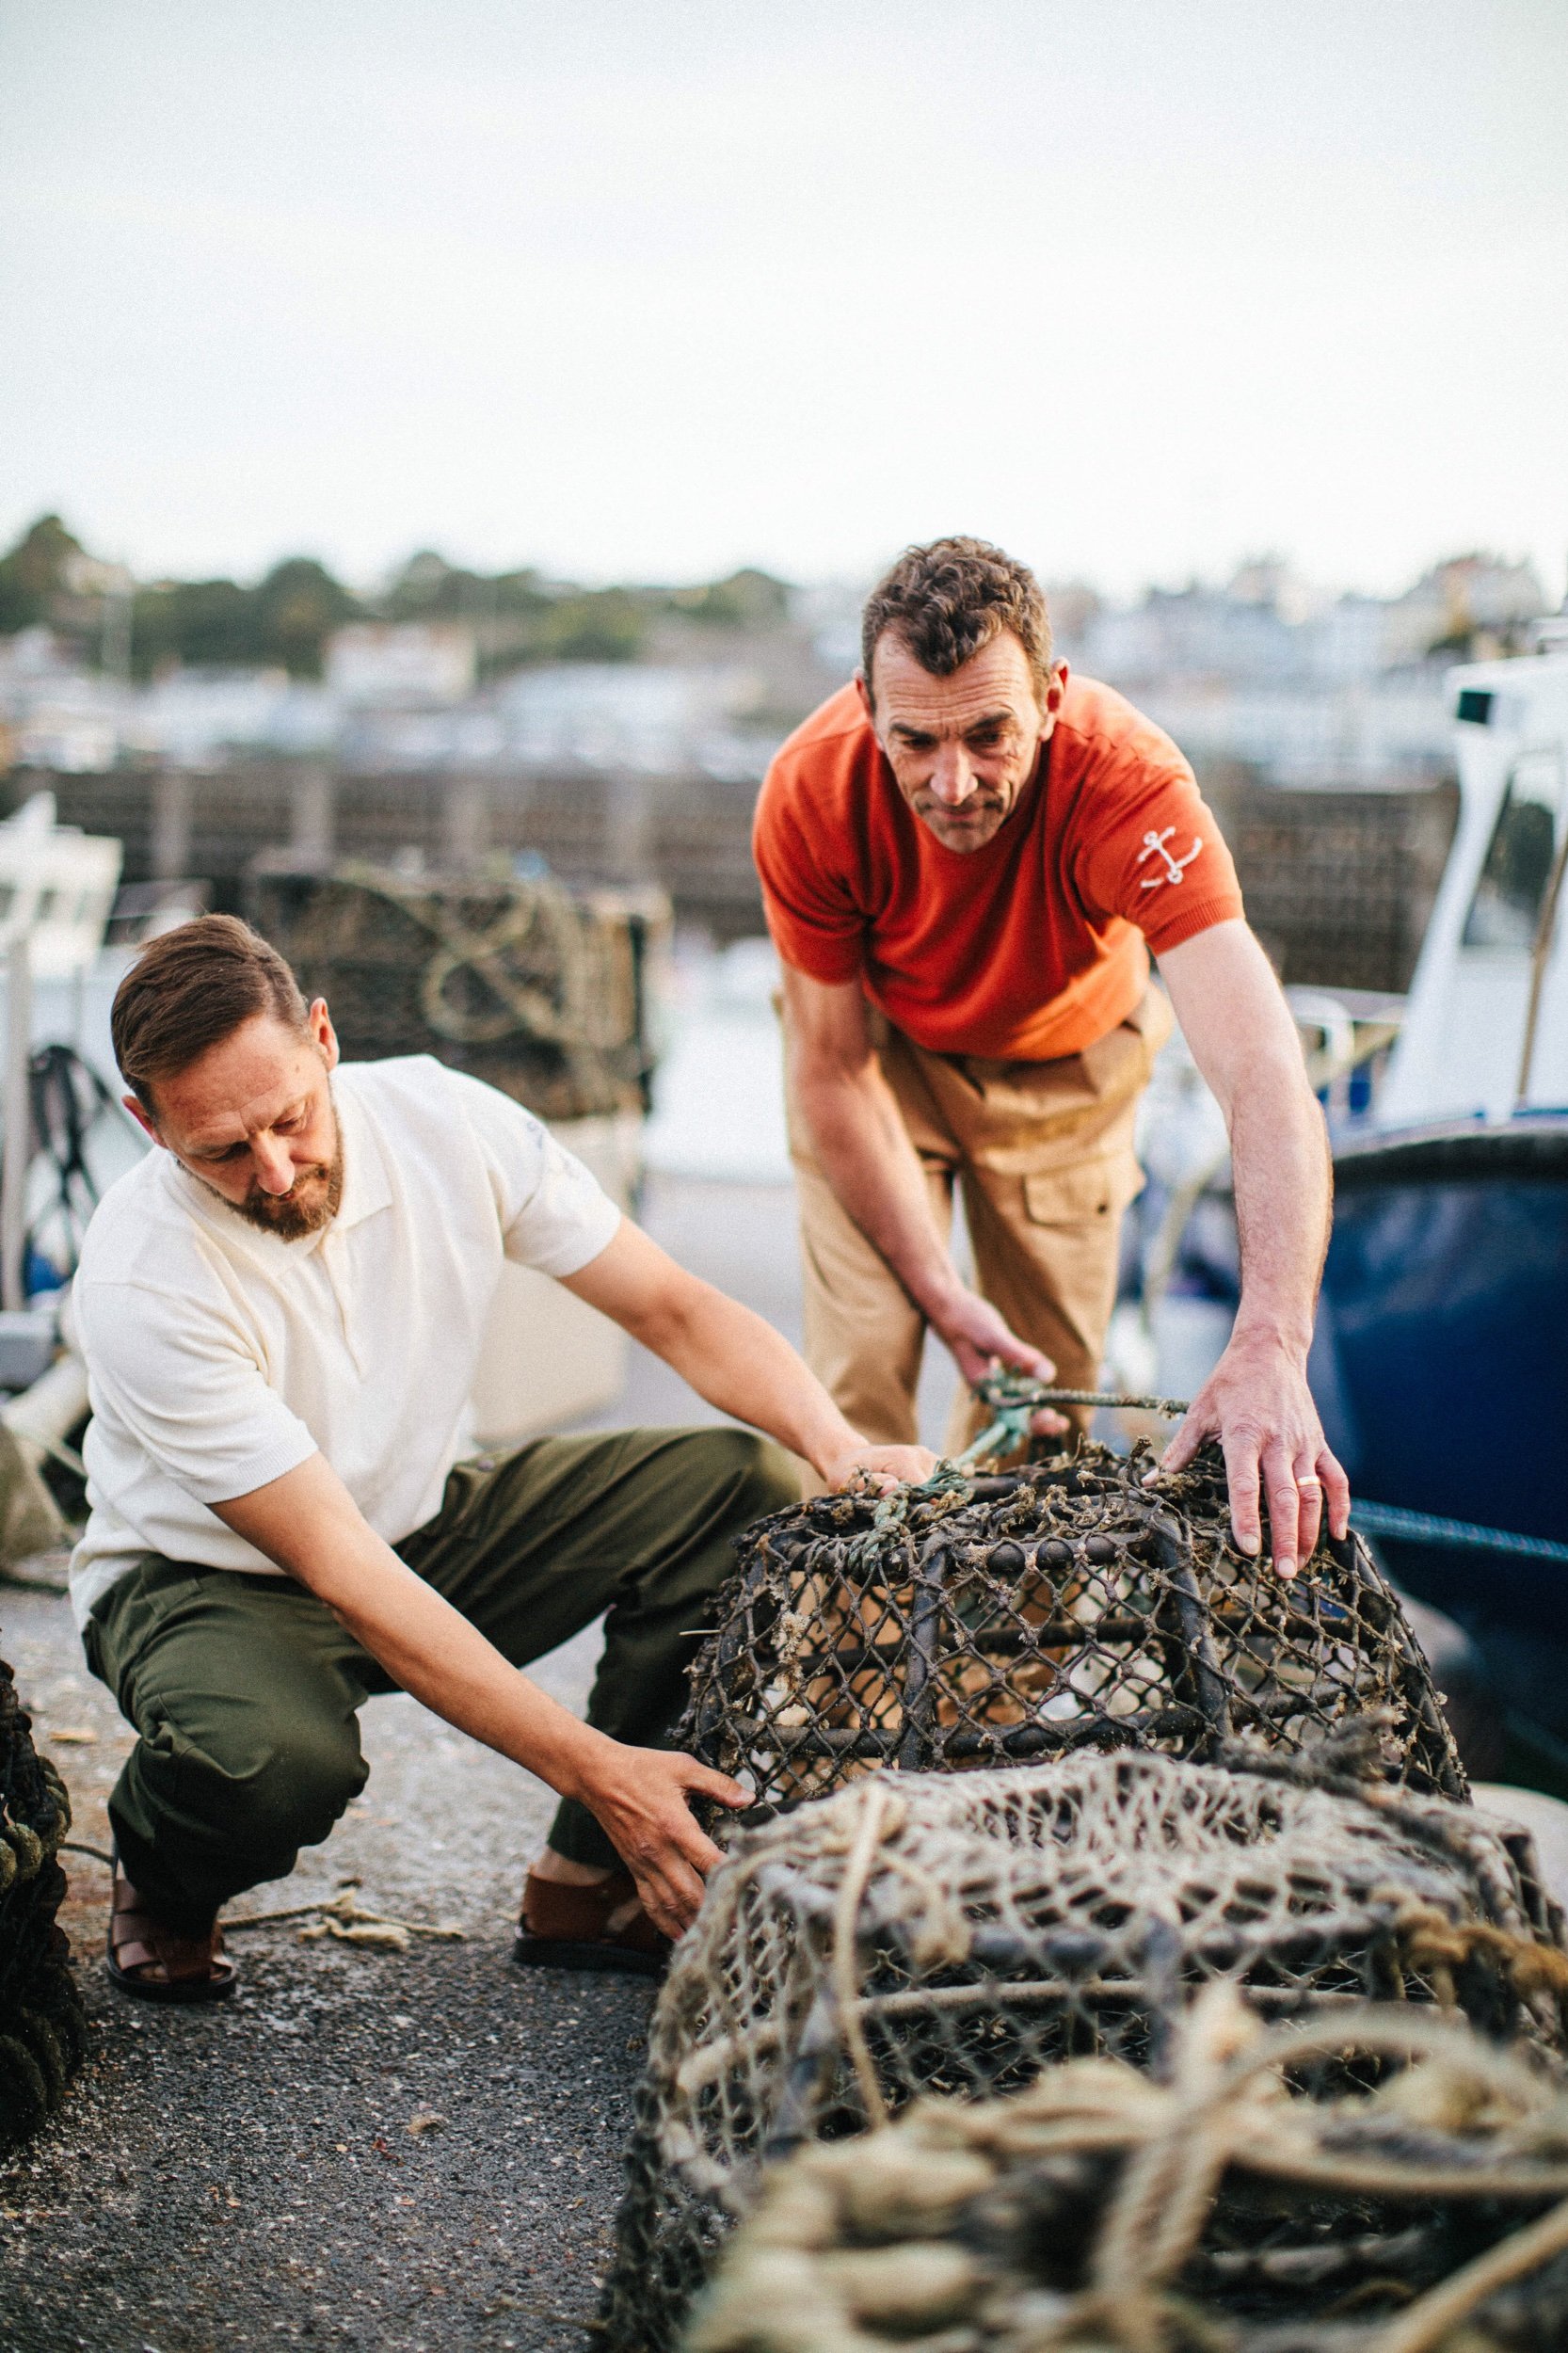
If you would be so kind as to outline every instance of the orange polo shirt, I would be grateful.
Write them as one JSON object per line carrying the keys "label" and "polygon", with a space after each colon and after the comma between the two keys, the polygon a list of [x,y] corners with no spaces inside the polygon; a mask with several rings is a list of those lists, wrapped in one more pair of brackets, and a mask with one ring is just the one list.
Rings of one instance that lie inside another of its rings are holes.
{"label": "orange polo shirt", "polygon": [[928,1050],[1000,1059],[1047,1060],[1080,1051],[1111,1032],[1134,1011],[1147,984],[1150,949],[1157,955],[1243,910],[1233,863],[1187,762],[1171,740],[1111,688],[1070,677],[1056,727],[1016,805],[991,841],[970,853],[947,850],[904,802],[853,684],[837,693],[788,739],[772,761],[757,806],[753,843],[770,930],[783,960],[827,984],[856,981],[898,1028]]}

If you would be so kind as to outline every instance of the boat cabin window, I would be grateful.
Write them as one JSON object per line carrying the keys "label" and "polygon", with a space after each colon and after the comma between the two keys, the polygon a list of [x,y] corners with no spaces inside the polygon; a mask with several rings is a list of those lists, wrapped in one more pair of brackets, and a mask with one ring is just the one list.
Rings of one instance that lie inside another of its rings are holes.
{"label": "boat cabin window", "polygon": [[1530,949],[1534,944],[1563,818],[1563,762],[1560,751],[1527,753],[1515,764],[1508,783],[1463,934],[1464,947]]}

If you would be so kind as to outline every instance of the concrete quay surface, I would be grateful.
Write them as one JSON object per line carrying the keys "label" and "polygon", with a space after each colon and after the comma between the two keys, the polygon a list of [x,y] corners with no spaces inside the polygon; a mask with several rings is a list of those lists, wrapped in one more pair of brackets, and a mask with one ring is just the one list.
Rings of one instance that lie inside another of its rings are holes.
{"label": "concrete quay surface", "polygon": [[[592,2345],[574,2320],[591,2315],[605,2264],[652,1991],[645,1978],[517,1971],[508,1959],[525,1865],[541,1841],[554,1801],[541,1785],[402,1696],[370,1701],[360,1720],[372,1773],[363,1797],[287,1882],[259,1888],[232,1907],[232,1920],[335,1897],[348,1880],[359,1906],[417,1926],[460,1928],[461,1939],[413,1936],[406,1952],[299,1937],[307,1918],[232,1932],[243,1984],[231,2003],[182,2010],[132,2002],[111,1989],[101,1967],[109,1875],[88,1857],[70,1854],[69,1928],[92,2023],[89,2060],[61,2116],[0,2165],[0,2345],[13,2353],[201,2353],[299,2345],[388,2353],[523,2353]],[[131,1738],[110,1696],[88,1674],[64,1598],[0,1585],[0,1653],[12,1662],[40,1743],[71,1785],[76,1840],[106,1848],[104,1803]],[[643,1222],[673,1254],[799,1337],[799,1306],[791,1190],[662,1178],[649,1187]],[[696,1423],[717,1419],[662,1365],[635,1351],[625,1393],[603,1425]],[[564,1702],[581,1707],[599,1644],[590,1631],[533,1671]],[[939,1433],[952,1374],[934,1350],[923,1419]]]}

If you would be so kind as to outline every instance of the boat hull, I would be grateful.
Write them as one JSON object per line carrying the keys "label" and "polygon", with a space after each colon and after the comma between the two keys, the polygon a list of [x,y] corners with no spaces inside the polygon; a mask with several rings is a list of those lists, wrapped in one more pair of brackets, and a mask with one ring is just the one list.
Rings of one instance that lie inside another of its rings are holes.
{"label": "boat hull", "polygon": [[[1313,1385],[1326,1430],[1359,1497],[1417,1513],[1568,1543],[1568,1119],[1547,1114],[1489,1127],[1477,1123],[1389,1134],[1346,1147],[1336,1158],[1336,1212],[1312,1362]],[[1568,1565],[1503,1552],[1379,1537],[1391,1572],[1408,1589],[1458,1620],[1482,1647],[1507,1705],[1568,1742]]]}

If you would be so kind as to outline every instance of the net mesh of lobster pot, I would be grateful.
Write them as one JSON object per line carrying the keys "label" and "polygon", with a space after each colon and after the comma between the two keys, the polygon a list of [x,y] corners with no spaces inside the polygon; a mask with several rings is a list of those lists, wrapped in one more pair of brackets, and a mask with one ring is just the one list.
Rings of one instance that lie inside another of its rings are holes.
{"label": "net mesh of lobster pot", "polygon": [[67,1790],[52,1764],[37,1753],[9,1667],[0,1659],[0,2146],[23,2136],[60,2104],[85,2052],[85,2016],[69,1961],[69,1944],[56,1917],[67,1883],[56,1854],[71,1825]]}
{"label": "net mesh of lobster pot", "polygon": [[[1559,2353],[1568,2339],[1568,2099],[1560,2081],[1435,2014],[1372,2007],[1264,2030],[1223,1997],[1206,1995],[1184,2024],[1169,2081],[1160,2083],[1101,2059],[1071,2062],[1008,2101],[921,2104],[865,2139],[804,2150],[775,2174],[731,2244],[686,2341],[688,2353],[872,2353],[881,2346],[958,2353]],[[1375,2082],[1317,2099],[1301,2089],[1304,2075],[1348,2046]]]}
{"label": "net mesh of lobster pot", "polygon": [[1141,1755],[1087,1756],[1004,1772],[953,1777],[878,1775],[741,1834],[676,1955],[654,2017],[605,2313],[616,2346],[667,2347],[724,2233],[754,2197],[763,2167],[804,2142],[857,2134],[920,2094],[969,2100],[1016,2091],[1064,2058],[1109,2056],[1158,2073],[1175,2025],[1204,1987],[1229,1982],[1267,2019],[1381,2001],[1446,2007],[1490,2036],[1562,2049],[1568,1962],[1526,1838],[1505,1834],[1470,1809],[1376,1783],[1309,1786],[1334,1761],[1262,1759],[1264,1771]]}
{"label": "net mesh of lobster pot", "polygon": [[741,1540],[739,1571],[719,1601],[717,1626],[696,1659],[677,1743],[748,1785],[765,1809],[823,1795],[878,1767],[943,1771],[993,1768],[1099,1749],[1132,1748],[1202,1759],[1242,1734],[1288,1753],[1374,1708],[1391,1717],[1390,1771],[1414,1789],[1463,1798],[1466,1782],[1426,1662],[1391,1590],[1360,1540],[1323,1541],[1293,1582],[1233,1547],[1223,1458],[1210,1447],[1184,1471],[1144,1485],[1149,1459],[1095,1446],[1005,1476],[947,1475],[929,1488],[824,1497],[760,1522]]}

